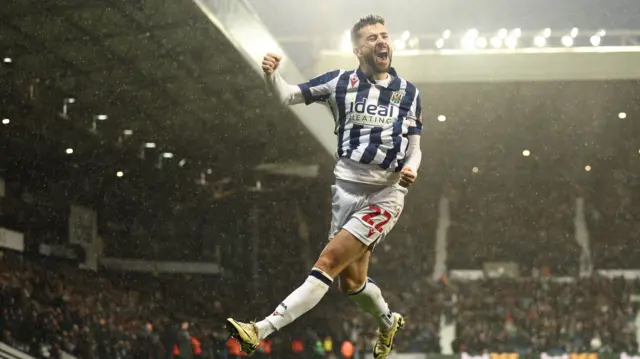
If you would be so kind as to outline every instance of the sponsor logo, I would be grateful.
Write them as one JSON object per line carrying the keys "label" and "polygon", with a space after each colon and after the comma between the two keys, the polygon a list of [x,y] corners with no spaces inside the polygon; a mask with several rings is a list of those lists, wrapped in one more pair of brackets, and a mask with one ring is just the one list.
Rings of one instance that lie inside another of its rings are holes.
{"label": "sponsor logo", "polygon": [[350,81],[351,88],[353,88],[358,84],[359,80],[357,77],[352,77]]}
{"label": "sponsor logo", "polygon": [[378,126],[391,124],[398,120],[397,116],[398,108],[394,106],[385,106],[374,103],[368,103],[368,99],[364,99],[360,102],[353,101],[350,105],[348,119],[349,121],[357,124]]}

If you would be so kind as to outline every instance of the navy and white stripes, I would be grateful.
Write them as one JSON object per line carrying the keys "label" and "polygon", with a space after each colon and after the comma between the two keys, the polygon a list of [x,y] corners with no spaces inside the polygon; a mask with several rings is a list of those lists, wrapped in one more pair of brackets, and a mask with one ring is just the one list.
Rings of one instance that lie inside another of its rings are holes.
{"label": "navy and white stripes", "polygon": [[420,96],[416,87],[398,76],[394,69],[389,70],[393,79],[387,84],[371,82],[361,70],[351,71],[338,70],[327,73],[299,86],[307,104],[324,101],[330,105],[336,122],[336,131],[338,139],[337,157],[347,158],[363,164],[376,165],[387,171],[399,171],[403,166],[408,135],[420,135],[422,129]]}

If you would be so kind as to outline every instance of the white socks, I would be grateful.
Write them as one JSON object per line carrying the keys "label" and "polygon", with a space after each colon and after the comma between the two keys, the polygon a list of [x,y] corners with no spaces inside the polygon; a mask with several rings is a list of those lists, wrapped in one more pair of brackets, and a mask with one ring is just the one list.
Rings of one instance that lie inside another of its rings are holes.
{"label": "white socks", "polygon": [[376,320],[381,331],[388,331],[393,326],[394,322],[393,315],[383,297],[380,288],[369,277],[361,289],[353,293],[349,294],[349,297],[355,301],[362,310],[372,315]]}
{"label": "white socks", "polygon": [[[327,274],[314,267],[309,276],[302,285],[295,290],[281,303],[277,307],[273,314],[272,314],[256,324],[260,340],[264,339],[275,331],[281,329],[292,322],[317,305],[330,288],[328,287],[332,284],[332,280]],[[349,295],[358,305],[362,310],[372,315],[375,319],[381,331],[388,331],[394,325],[394,317],[383,297],[380,288],[369,277],[361,289]]]}
{"label": "white socks", "polygon": [[317,305],[325,294],[328,292],[329,288],[333,281],[327,274],[316,268],[313,268],[309,276],[302,285],[295,290],[281,303],[277,307],[273,314],[256,324],[258,328],[260,340],[265,338],[276,330],[280,330]]}

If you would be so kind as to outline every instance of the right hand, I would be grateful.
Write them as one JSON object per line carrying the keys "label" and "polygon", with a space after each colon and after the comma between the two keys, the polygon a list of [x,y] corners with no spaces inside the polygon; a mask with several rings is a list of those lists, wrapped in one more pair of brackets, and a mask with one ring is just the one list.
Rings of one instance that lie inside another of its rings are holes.
{"label": "right hand", "polygon": [[267,53],[264,57],[262,63],[262,67],[263,71],[266,75],[270,75],[275,72],[278,68],[281,60],[282,58],[281,56],[273,53]]}

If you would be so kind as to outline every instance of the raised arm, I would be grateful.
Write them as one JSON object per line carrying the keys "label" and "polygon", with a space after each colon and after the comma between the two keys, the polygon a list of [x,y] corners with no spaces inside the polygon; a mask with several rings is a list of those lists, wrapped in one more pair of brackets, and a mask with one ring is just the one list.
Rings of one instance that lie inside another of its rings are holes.
{"label": "raised arm", "polygon": [[280,64],[281,58],[278,54],[269,53],[263,58],[262,67],[269,86],[271,90],[277,93],[282,103],[286,105],[293,105],[303,103],[308,105],[315,102],[323,102],[327,101],[335,90],[339,79],[343,71],[339,70],[326,73],[307,82],[297,85],[290,85],[284,80],[277,70]]}
{"label": "raised arm", "polygon": [[282,77],[278,71],[275,71],[269,75],[265,74],[265,75],[269,89],[278,95],[281,102],[285,105],[294,105],[304,103],[305,101],[302,91],[299,86],[295,85],[288,84]]}

